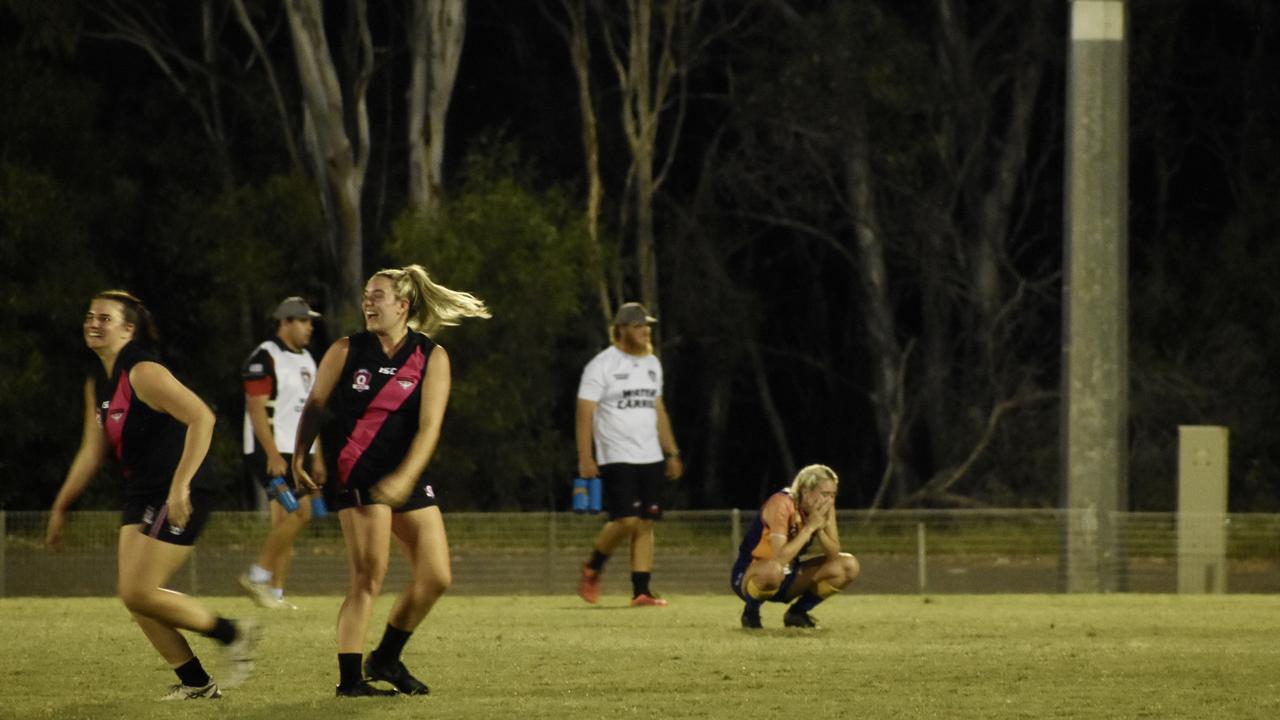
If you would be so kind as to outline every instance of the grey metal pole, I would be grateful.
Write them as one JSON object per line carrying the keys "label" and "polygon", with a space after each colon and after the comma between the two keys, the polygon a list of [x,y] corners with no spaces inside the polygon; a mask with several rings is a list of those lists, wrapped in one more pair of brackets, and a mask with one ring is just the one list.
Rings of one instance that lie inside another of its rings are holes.
{"label": "grey metal pole", "polygon": [[6,515],[5,511],[0,510],[0,598],[6,597],[6,587],[5,583],[6,575],[6,564],[7,560],[6,555],[7,538]]}
{"label": "grey metal pole", "polygon": [[553,595],[555,591],[555,584],[554,580],[558,545],[557,513],[553,509],[548,511],[548,526],[546,564],[546,582],[545,591]]}
{"label": "grey metal pole", "polygon": [[917,524],[917,555],[918,587],[920,595],[927,593],[927,569],[926,532],[924,523],[921,522]]}
{"label": "grey metal pole", "polygon": [[1068,592],[1104,592],[1124,589],[1123,556],[1112,514],[1127,507],[1128,333],[1127,257],[1128,154],[1127,11],[1125,0],[1071,0],[1066,137],[1066,194],[1063,303],[1064,307],[1061,441],[1063,453],[1064,504],[1069,513],[1065,553]]}

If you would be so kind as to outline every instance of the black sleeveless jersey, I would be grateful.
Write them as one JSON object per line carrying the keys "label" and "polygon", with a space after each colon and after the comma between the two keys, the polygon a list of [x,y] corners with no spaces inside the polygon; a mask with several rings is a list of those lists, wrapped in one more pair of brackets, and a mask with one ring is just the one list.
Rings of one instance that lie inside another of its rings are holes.
{"label": "black sleeveless jersey", "polygon": [[[97,421],[105,432],[112,455],[120,465],[124,479],[124,491],[126,499],[143,499],[168,490],[182,455],[187,429],[185,425],[169,415],[155,410],[135,396],[128,374],[137,363],[147,361],[161,364],[157,357],[138,344],[131,342],[122,347],[109,379],[99,362],[92,377],[95,392]],[[216,484],[206,456],[192,479],[191,487],[213,489]]]}
{"label": "black sleeveless jersey", "polygon": [[366,489],[397,468],[406,454],[418,429],[421,398],[421,384],[426,375],[427,363],[436,343],[423,334],[411,331],[394,357],[387,358],[376,335],[366,332],[350,336],[346,362],[328,402],[321,432],[322,448],[330,479],[340,489]]}

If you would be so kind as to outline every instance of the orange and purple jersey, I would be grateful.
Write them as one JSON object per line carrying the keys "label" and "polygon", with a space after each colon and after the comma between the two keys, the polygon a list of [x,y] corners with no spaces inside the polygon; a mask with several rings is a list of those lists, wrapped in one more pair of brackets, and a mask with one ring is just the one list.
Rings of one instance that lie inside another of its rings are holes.
{"label": "orange and purple jersey", "polygon": [[[774,546],[770,539],[770,535],[784,535],[788,542],[797,536],[804,520],[803,514],[798,507],[788,488],[775,493],[767,499],[740,545],[738,559],[735,565],[735,573],[746,568],[754,560],[766,560],[774,557]],[[795,566],[802,552],[789,564]]]}

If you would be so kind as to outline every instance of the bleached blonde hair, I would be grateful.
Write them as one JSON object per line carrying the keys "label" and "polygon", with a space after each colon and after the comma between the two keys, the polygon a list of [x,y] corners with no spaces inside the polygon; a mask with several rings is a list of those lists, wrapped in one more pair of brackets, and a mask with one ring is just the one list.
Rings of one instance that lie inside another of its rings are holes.
{"label": "bleached blonde hair", "polygon": [[790,488],[790,492],[793,498],[799,499],[803,493],[814,488],[823,481],[832,481],[838,487],[839,479],[834,470],[827,466],[820,464],[811,464],[801,469],[794,478]]}
{"label": "bleached blonde hair", "polygon": [[491,314],[482,300],[467,292],[456,291],[434,282],[422,265],[412,264],[404,267],[378,270],[372,277],[384,277],[392,282],[395,296],[409,302],[407,323],[411,329],[429,335],[443,327],[459,325],[462,319],[469,317],[490,318]]}

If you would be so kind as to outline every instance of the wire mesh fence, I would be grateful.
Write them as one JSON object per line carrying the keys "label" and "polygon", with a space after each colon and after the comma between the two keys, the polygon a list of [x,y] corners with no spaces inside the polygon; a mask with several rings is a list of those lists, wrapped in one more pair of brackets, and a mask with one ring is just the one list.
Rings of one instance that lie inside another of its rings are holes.
{"label": "wire mesh fence", "polygon": [[[868,593],[1054,593],[1063,591],[1068,512],[1049,510],[968,510],[960,511],[844,511],[839,514],[842,547],[858,556],[863,569],[854,591]],[[520,513],[445,513],[454,580],[450,594],[571,594],[603,517],[568,513],[524,512]],[[66,531],[64,551],[55,553],[43,547],[45,512],[0,512],[0,596],[102,596],[114,594],[119,514],[111,512],[73,512]],[[722,510],[669,512],[658,526],[654,589],[671,593],[729,592],[728,576],[743,534],[755,517],[755,511]],[[270,526],[265,513],[220,511],[209,521],[192,557],[171,583],[174,589],[205,595],[237,594],[236,578],[254,561]],[[1109,561],[1127,591],[1165,593],[1178,591],[1178,515],[1170,513],[1117,513],[1110,519],[1118,541]],[[1280,593],[1280,514],[1233,514],[1219,518],[1226,537],[1225,584],[1227,592]],[[299,537],[287,584],[291,594],[344,593],[347,577],[345,550],[336,517],[312,522]],[[605,568],[603,591],[608,595],[629,593],[627,549],[624,545]],[[394,550],[385,589],[396,592],[409,578],[403,560]]]}

